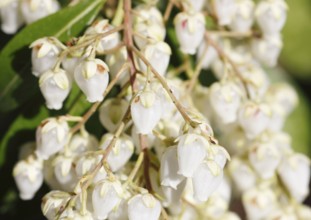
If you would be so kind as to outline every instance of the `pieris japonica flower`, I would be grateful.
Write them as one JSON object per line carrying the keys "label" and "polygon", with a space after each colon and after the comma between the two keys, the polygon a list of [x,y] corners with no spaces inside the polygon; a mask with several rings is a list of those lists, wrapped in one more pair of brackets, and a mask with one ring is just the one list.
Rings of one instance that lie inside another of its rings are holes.
{"label": "pieris japonica flower", "polygon": [[46,194],[42,199],[41,209],[43,213],[44,216],[49,220],[54,220],[59,213],[60,209],[60,207],[64,207],[69,199],[70,199],[70,194],[66,192],[55,190]]}
{"label": "pieris japonica flower", "polygon": [[[96,45],[96,48],[97,52],[102,53],[106,50],[108,50],[112,49],[117,46],[120,40],[120,38],[119,33],[115,32],[115,33],[109,35],[101,38],[100,42]],[[104,34],[104,33],[109,31],[113,29],[114,28],[113,26],[109,24],[109,20],[105,19],[101,20],[98,20],[93,23],[92,26],[87,29],[85,33],[88,35]]]}
{"label": "pieris japonica flower", "polygon": [[283,44],[280,35],[276,34],[277,35],[267,36],[262,37],[264,38],[257,39],[253,39],[252,42],[252,50],[253,54],[257,60],[266,65],[270,67],[272,67],[276,66],[278,58],[282,48]]}
{"label": "pieris japonica flower", "polygon": [[68,149],[71,155],[78,156],[85,152],[90,151],[92,151],[98,148],[98,141],[95,136],[92,135],[84,132],[74,134],[70,141],[68,145]]}
{"label": "pieris japonica flower", "polygon": [[224,145],[228,151],[230,155],[232,155],[239,156],[244,154],[248,149],[248,144],[249,140],[245,137],[245,134],[243,130],[239,127],[236,127],[232,129],[229,134],[226,134],[223,140],[224,142],[223,146]]}
{"label": "pieris japonica flower", "polygon": [[[148,44],[142,49],[142,53],[143,53],[145,57],[160,75],[164,76],[166,74],[167,66],[168,68],[171,53],[171,49],[169,45],[164,42],[160,41],[153,44]],[[142,72],[147,72],[147,67],[142,60],[139,60],[139,65],[141,69]]]}
{"label": "pieris japonica flower", "polygon": [[276,169],[280,162],[281,158],[281,156],[279,152],[277,147],[275,146],[273,142],[255,142],[250,148],[248,157],[251,164],[256,171],[259,176],[263,179],[267,179],[273,177],[275,173]]}
{"label": "pieris japonica flower", "polygon": [[127,219],[128,215],[128,209],[127,211],[128,207],[127,202],[126,200],[122,200],[118,206],[113,209],[110,213],[108,217],[109,220],[123,220]]}
{"label": "pieris japonica flower", "polygon": [[60,49],[58,45],[61,44],[56,38],[50,37],[44,37],[46,38],[41,38],[33,42],[30,46],[31,49],[32,47],[32,58],[31,56],[32,64],[32,73],[37,77],[50,70],[54,67],[57,61],[58,56],[60,52]]}
{"label": "pieris japonica flower", "polygon": [[228,82],[219,82],[221,83],[216,82],[218,83],[213,83],[209,91],[209,98],[211,106],[214,110],[215,113],[218,117],[224,123],[229,123],[234,122],[237,118],[237,113],[240,105],[241,99],[241,93],[239,89],[234,83]]}
{"label": "pieris japonica flower", "polygon": [[215,10],[215,12],[217,16],[219,25],[223,26],[225,25],[229,25],[231,22],[235,13],[236,9],[236,4],[235,0],[219,0],[215,1],[212,1],[210,4],[214,5],[212,6]]}
{"label": "pieris japonica flower", "polygon": [[21,14],[19,4],[19,0],[13,0],[9,1],[4,5],[0,8],[1,22],[1,28],[4,33],[9,34],[13,34],[17,32],[17,31],[23,23],[24,21]]}
{"label": "pieris japonica flower", "polygon": [[109,69],[107,65],[101,60],[99,59],[91,59],[89,60],[83,61],[79,64],[75,70],[74,75],[75,81],[86,96],[88,101],[92,103],[102,101],[104,98],[104,92],[106,89],[108,85],[109,79],[109,75],[108,73]]}
{"label": "pieris japonica flower", "polygon": [[32,199],[41,186],[43,182],[43,174],[42,169],[43,165],[41,160],[39,159],[35,159],[32,157],[28,158],[30,159],[20,161],[15,165],[13,170],[13,174],[15,181],[16,184],[19,191],[19,195],[22,200],[28,200]]}
{"label": "pieris japonica flower", "polygon": [[147,88],[147,89],[144,90],[137,93],[133,100],[131,104],[131,113],[134,124],[136,127],[138,133],[143,134],[147,134],[152,133],[152,131],[159,121],[161,117],[162,113],[162,107],[161,100],[155,92]]}
{"label": "pieris japonica flower", "polygon": [[72,55],[68,55],[67,57],[62,60],[61,65],[62,63],[62,68],[65,70],[67,75],[71,82],[72,80],[73,82],[74,75],[74,71],[75,69],[78,65],[83,59],[82,57],[76,57]]}
{"label": "pieris japonica flower", "polygon": [[131,198],[128,202],[128,216],[129,220],[147,220],[145,219],[152,220],[158,220],[160,216],[161,212],[161,203],[152,195],[148,193],[144,194],[138,194]]}
{"label": "pieris japonica flower", "polygon": [[205,211],[206,215],[207,216],[213,219],[218,219],[227,211],[228,207],[229,204],[225,201],[222,197],[215,195],[212,194],[208,199]]}
{"label": "pieris japonica flower", "polygon": [[277,34],[280,32],[284,25],[286,20],[287,14],[287,6],[284,0],[263,0],[261,1],[260,1],[256,8],[256,9],[255,13],[257,22],[265,35],[272,35]]}
{"label": "pieris japonica flower", "polygon": [[44,73],[40,76],[39,82],[40,90],[46,101],[46,104],[49,109],[53,109],[58,110],[62,108],[64,100],[66,99],[70,91],[71,87],[70,81],[66,73],[63,69],[58,69],[60,70],[51,71],[51,70]]}
{"label": "pieris japonica flower", "polygon": [[181,13],[177,14],[174,20],[175,29],[178,41],[180,45],[180,50],[184,53],[193,55],[196,51],[204,36],[205,30],[205,21],[204,16],[200,13],[195,13],[179,12]]}
{"label": "pieris japonica flower", "polygon": [[60,5],[57,0],[21,0],[21,5],[20,5],[23,16],[27,24],[33,23],[34,22],[53,13],[54,13],[60,9]]}
{"label": "pieris japonica flower", "polygon": [[229,26],[231,30],[238,32],[242,32],[241,33],[249,31],[253,23],[254,19],[254,7],[255,5],[253,1],[251,0],[235,0],[236,8],[234,15]]}
{"label": "pieris japonica flower", "polygon": [[51,156],[62,150],[66,143],[67,143],[67,139],[69,132],[69,128],[68,124],[65,119],[61,118],[49,118],[41,122],[36,131],[36,142],[37,144],[36,153],[39,158],[46,160]]}
{"label": "pieris japonica flower", "polygon": [[176,146],[172,146],[168,148],[167,148],[163,154],[161,158],[161,166],[160,171],[161,181],[161,185],[164,186],[171,187],[176,190],[177,185],[178,185],[186,178],[178,173],[179,168],[178,163],[177,152],[177,148]]}
{"label": "pieris japonica flower", "polygon": [[241,125],[246,134],[246,135],[249,139],[253,139],[254,138],[262,132],[268,127],[268,123],[270,122],[271,110],[267,104],[261,103],[256,103],[251,101],[247,101],[241,105],[238,115],[239,124]]}
{"label": "pieris japonica flower", "polygon": [[202,10],[204,6],[205,0],[183,0],[180,2],[184,5],[182,6],[188,10],[193,10],[198,12]]}
{"label": "pieris japonica flower", "polygon": [[223,172],[222,167],[219,166],[215,161],[209,160],[202,163],[201,163],[194,173],[192,179],[194,193],[194,197],[198,200],[202,202],[203,202],[207,201],[209,197],[220,185],[223,179]]}
{"label": "pieris japonica flower", "polygon": [[[218,54],[214,47],[210,45],[209,45],[204,39],[200,45],[199,45],[198,49],[197,58],[198,62],[201,62],[202,64],[202,68],[204,69],[208,69],[213,62],[217,59],[218,55]],[[213,36],[210,36],[215,40]]]}
{"label": "pieris japonica flower", "polygon": [[310,161],[305,155],[298,153],[294,153],[284,158],[278,168],[278,172],[282,180],[282,181],[290,193],[292,197],[298,201],[298,202],[302,202],[305,199],[309,192],[309,185],[311,173],[310,168]]}
{"label": "pieris japonica flower", "polygon": [[198,168],[203,161],[206,156],[207,152],[207,148],[209,144],[208,140],[203,137],[203,136],[195,134],[184,134],[178,138],[177,152],[178,160],[178,174],[182,175],[186,177],[192,177],[197,168]]}
{"label": "pieris japonica flower", "polygon": [[96,184],[92,194],[92,201],[94,212],[94,216],[98,219],[106,219],[111,211],[118,206],[121,201],[122,197],[123,191],[121,183],[117,180],[104,180]]}
{"label": "pieris japonica flower", "polygon": [[271,212],[277,207],[277,202],[275,193],[271,189],[266,186],[260,186],[249,189],[242,196],[242,200],[248,219],[256,220],[265,219],[266,219]]}
{"label": "pieris japonica flower", "polygon": [[300,206],[296,207],[296,213],[298,218],[302,220],[308,220],[308,219],[311,215],[311,208],[309,206],[305,205],[298,205]]}
{"label": "pieris japonica flower", "polygon": [[181,200],[185,187],[186,187],[187,179],[185,179],[177,185],[176,188],[173,188],[169,186],[166,186],[162,185],[161,188],[165,198],[165,205],[169,207],[180,206],[181,202]]}
{"label": "pieris japonica flower", "polygon": [[[107,161],[111,170],[115,172],[121,169],[129,160],[134,152],[134,145],[132,139],[128,136],[124,134],[124,135],[120,136],[120,137],[116,142],[110,153],[107,157]],[[100,146],[103,150],[107,148],[111,142],[113,138],[114,135],[110,133],[107,133],[102,137]]]}
{"label": "pieris japonica flower", "polygon": [[110,99],[107,99],[102,105],[99,110],[99,117],[100,121],[105,128],[110,132],[114,132],[115,130],[119,125],[122,120],[122,119],[125,114],[129,104],[126,100],[122,99],[114,98]]}

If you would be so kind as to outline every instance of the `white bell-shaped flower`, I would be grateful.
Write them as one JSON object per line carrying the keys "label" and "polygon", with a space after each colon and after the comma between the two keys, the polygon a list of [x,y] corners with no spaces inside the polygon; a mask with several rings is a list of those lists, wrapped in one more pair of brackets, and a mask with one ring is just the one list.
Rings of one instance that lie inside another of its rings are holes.
{"label": "white bell-shaped flower", "polygon": [[[116,47],[120,41],[120,36],[118,32],[116,32],[101,38],[100,42],[97,44],[96,49],[97,52],[102,53],[106,50],[108,50],[112,49]],[[109,20],[105,19],[101,19],[103,20],[98,20],[93,23],[86,31],[86,35],[90,35],[103,34],[113,29],[114,28],[113,26],[109,24]]]}
{"label": "white bell-shaped flower", "polygon": [[249,139],[253,139],[267,128],[270,121],[271,111],[271,110],[268,105],[267,105],[263,103],[257,103],[250,101],[248,101],[241,105],[241,106],[239,110],[238,117],[239,123],[242,127],[246,135]]}
{"label": "white bell-shaped flower", "polygon": [[122,200],[118,206],[113,209],[110,213],[108,217],[109,220],[127,220],[128,218],[128,207],[127,202],[126,200]]}
{"label": "white bell-shaped flower", "polygon": [[74,167],[73,160],[75,158],[68,157],[64,155],[58,155],[53,161],[54,173],[55,177],[57,180],[61,185],[63,190],[68,191],[73,191],[77,181],[78,181]]}
{"label": "white bell-shaped flower", "polygon": [[255,14],[257,22],[261,29],[265,35],[271,35],[278,34],[281,30],[285,24],[287,16],[287,6],[285,1],[283,0],[262,0],[264,1],[260,1],[256,8]]}
{"label": "white bell-shaped flower", "polygon": [[40,90],[46,101],[47,108],[52,109],[58,110],[62,108],[64,100],[66,99],[69,93],[71,88],[71,84],[69,79],[66,73],[63,69],[59,69],[58,71],[54,71],[50,70],[44,73],[40,76],[39,82]]}
{"label": "white bell-shaped flower", "polygon": [[147,21],[149,21],[153,23],[157,23],[160,25],[164,26],[164,22],[163,17],[161,12],[155,5],[151,4],[139,4],[139,5],[135,7],[134,22],[135,23],[139,23]]}
{"label": "white bell-shaped flower", "polygon": [[243,153],[247,152],[249,140],[245,137],[245,133],[244,132],[240,127],[237,127],[233,129],[228,133],[227,132],[224,138],[223,136],[224,147],[225,145],[230,155],[240,156],[245,154]]}
{"label": "white bell-shaped flower", "polygon": [[202,10],[206,1],[204,0],[182,0],[181,2],[184,8],[188,10],[198,11],[196,12],[198,12]]}
{"label": "white bell-shaped flower", "polygon": [[104,180],[96,184],[92,194],[92,201],[94,212],[94,216],[98,219],[106,219],[111,211],[121,202],[123,191],[122,186],[120,182],[116,180],[112,181],[108,180]]}
{"label": "white bell-shaped flower", "polygon": [[278,150],[278,148],[273,144],[275,143],[267,142],[262,143],[262,142],[257,143],[255,142],[253,146],[251,146],[248,156],[250,162],[253,167],[259,176],[263,179],[267,179],[273,177],[275,174],[276,169],[279,164],[281,159],[281,155]]}
{"label": "white bell-shaped flower", "polygon": [[[134,145],[132,140],[130,136],[123,134],[117,140],[112,150],[107,157],[107,161],[112,171],[115,172],[121,169],[129,160],[134,152]],[[107,133],[102,137],[100,146],[103,150],[107,148],[110,144],[114,136],[114,135],[110,133]]]}
{"label": "white bell-shaped flower", "polygon": [[164,205],[171,207],[173,206],[177,206],[180,204],[182,195],[183,195],[184,190],[186,186],[187,180],[188,179],[184,179],[183,181],[176,186],[176,188],[173,188],[169,186],[166,186],[162,185],[162,191],[164,195],[165,199],[165,201]]}
{"label": "white bell-shaped flower", "polygon": [[233,158],[229,164],[229,171],[235,185],[238,189],[239,191],[243,192],[249,189],[255,185],[256,183],[257,177],[256,175],[249,165],[245,162],[237,158]]}
{"label": "white bell-shaped flower", "polygon": [[80,133],[76,133],[76,134],[72,136],[68,145],[68,149],[72,155],[80,155],[85,152],[90,151],[96,150],[98,147],[98,141],[95,136],[84,132],[82,134],[82,132]]}
{"label": "white bell-shaped flower", "polygon": [[77,57],[69,55],[67,57],[62,60],[61,65],[62,63],[62,68],[66,71],[67,75],[71,82],[74,78],[74,71],[75,69],[78,65],[83,59],[81,57]]}
{"label": "white bell-shaped flower", "polygon": [[218,24],[222,26],[230,24],[234,16],[236,9],[236,1],[234,0],[218,0],[212,2],[216,14],[218,19]]}
{"label": "white bell-shaped flower", "polygon": [[163,109],[162,108],[161,100],[154,91],[147,89],[146,89],[136,94],[136,98],[135,96],[131,105],[131,113],[134,124],[136,127],[138,133],[145,134],[150,134],[155,127],[159,121],[161,117]]}
{"label": "white bell-shaped flower", "polygon": [[66,192],[55,190],[53,190],[46,194],[42,199],[41,209],[43,214],[48,220],[52,220],[56,219],[57,214],[59,214],[60,208],[65,206],[68,201],[70,198],[70,194]]}
{"label": "white bell-shaped flower", "polygon": [[297,200],[298,202],[302,202],[306,197],[309,193],[309,185],[311,172],[310,169],[310,162],[309,158],[304,155],[299,153],[295,153],[295,154],[288,155],[290,156],[284,158],[278,168],[278,172],[284,185],[285,185],[288,190],[293,198]]}
{"label": "white bell-shaped flower", "polygon": [[186,12],[179,12],[174,19],[174,21],[175,29],[178,41],[180,45],[180,49],[183,53],[192,55],[195,54],[197,49],[199,45],[203,39],[205,31],[205,20],[203,14],[199,13],[190,14]]}
{"label": "white bell-shaped flower", "polygon": [[163,154],[161,158],[160,168],[161,184],[163,186],[171,187],[176,190],[176,187],[186,178],[178,173],[179,168],[177,154],[177,148],[176,146],[172,146],[168,148],[167,148]]}
{"label": "white bell-shaped flower", "polygon": [[[101,161],[102,157],[102,156],[97,155],[99,156],[85,153],[87,154],[81,156],[76,162],[76,166],[75,169],[77,176],[79,179],[83,177],[83,176],[92,172],[97,165]],[[101,167],[95,176],[93,180],[94,183],[98,183],[96,182],[106,179],[107,175],[107,174],[104,167]]]}
{"label": "white bell-shaped flower", "polygon": [[223,171],[222,169],[216,162],[208,160],[200,164],[200,165],[193,174],[192,181],[194,193],[194,197],[199,201],[203,202],[207,201],[209,197],[220,185],[223,179]]}
{"label": "white bell-shaped flower", "polygon": [[[123,47],[117,51],[116,52],[111,54],[107,54],[105,58],[105,61],[107,64],[109,66],[111,79],[113,79],[117,74],[120,70],[120,69],[126,62],[128,58],[128,56],[127,51],[125,47]],[[122,74],[119,78],[117,82],[118,84],[122,86],[126,84],[129,80],[130,78],[130,74],[129,69],[125,69]]]}
{"label": "white bell-shaped flower", "polygon": [[282,131],[283,128],[285,123],[286,117],[284,110],[279,105],[272,103],[274,104],[270,104],[271,112],[270,122],[267,128],[268,128],[268,130],[275,132]]}
{"label": "white bell-shaped flower", "polygon": [[260,187],[255,187],[248,190],[242,195],[242,200],[248,219],[257,220],[266,219],[271,212],[275,210],[277,206],[277,201],[275,193],[270,189],[264,186],[264,187],[258,186]]}
{"label": "white bell-shaped flower", "polygon": [[246,32],[250,30],[252,25],[253,25],[254,19],[254,9],[255,5],[253,1],[251,0],[235,0],[236,8],[234,16],[232,18],[231,22],[229,26],[231,30],[238,32],[242,32],[240,33]]}
{"label": "white bell-shaped flower", "polygon": [[121,123],[122,119],[126,112],[128,108],[129,103],[126,100],[117,98],[110,98],[112,99],[108,99],[103,103],[99,109],[99,118],[101,123],[107,130],[111,132],[115,132],[115,130],[119,125]]}
{"label": "white bell-shaped flower", "polygon": [[213,83],[210,89],[209,94],[209,98],[211,105],[211,106],[214,110],[215,113],[218,117],[224,123],[230,123],[236,121],[237,117],[237,113],[240,106],[241,98],[241,93],[239,89],[235,84],[231,82],[227,82],[219,83],[215,82],[217,83]]}
{"label": "white bell-shaped flower", "polygon": [[97,102],[101,102],[104,98],[104,92],[106,89],[108,85],[109,79],[109,75],[108,73],[109,69],[108,67],[102,60],[98,59],[92,59],[90,60],[82,61],[77,67],[75,70],[74,77],[76,82],[80,88],[86,96],[88,101],[92,103]]}
{"label": "white bell-shaped flower", "polygon": [[178,168],[179,166],[178,174],[182,175],[186,177],[191,177],[194,175],[193,174],[203,161],[206,156],[207,152],[207,150],[206,150],[209,145],[208,140],[206,139],[202,136],[195,134],[185,134],[180,137],[178,141],[177,149],[178,161]]}
{"label": "white bell-shaped flower", "polygon": [[[218,54],[214,47],[210,45],[209,46],[205,40],[203,40],[201,44],[200,44],[198,48],[197,59],[199,63],[201,61],[203,70],[204,69],[208,69],[213,62],[218,58]],[[213,38],[215,38],[216,37],[210,36]],[[202,61],[200,60],[201,58],[202,60]],[[217,39],[213,39],[215,40]]]}
{"label": "white bell-shaped flower", "polygon": [[225,167],[227,160],[230,160],[230,156],[226,149],[225,148],[218,145],[211,145],[208,149],[208,159],[212,160],[218,164],[218,165],[222,170]]}
{"label": "white bell-shaped flower", "polygon": [[218,219],[223,216],[228,209],[229,203],[220,196],[212,194],[208,199],[206,203],[206,207],[204,211],[205,215],[212,219]]}
{"label": "white bell-shaped flower", "polygon": [[217,196],[222,198],[229,204],[230,202],[232,190],[232,185],[227,176],[224,176],[221,182],[219,187],[213,192],[212,196]]}
{"label": "white bell-shaped flower", "polygon": [[262,63],[270,67],[272,67],[276,66],[281,50],[283,46],[281,36],[276,34],[276,35],[269,36],[265,36],[262,38],[258,39],[254,39],[253,38],[251,48],[252,46],[252,52],[256,59]]}
{"label": "white bell-shaped flower", "polygon": [[161,212],[161,203],[152,195],[148,193],[146,194],[138,194],[130,199],[128,202],[128,216],[129,220],[147,220],[145,219],[152,220],[158,220],[160,216]]}
{"label": "white bell-shaped flower", "polygon": [[296,211],[297,217],[301,220],[308,220],[310,218],[311,214],[311,207],[310,207],[307,205],[299,205],[296,207]]}
{"label": "white bell-shaped flower", "polygon": [[15,181],[16,184],[19,191],[19,195],[22,200],[31,200],[34,196],[41,186],[43,182],[43,169],[42,171],[43,166],[42,161],[39,159],[35,160],[33,157],[29,158],[30,159],[20,161],[15,165],[13,170],[13,174]]}
{"label": "white bell-shaped flower", "polygon": [[36,142],[37,144],[36,153],[39,158],[46,160],[51,156],[62,150],[65,145],[67,142],[67,140],[69,132],[69,127],[67,122],[62,118],[49,118],[41,122],[36,131]]}
{"label": "white bell-shaped flower", "polygon": [[1,7],[0,11],[1,23],[1,28],[4,33],[9,34],[13,34],[17,32],[17,31],[23,23],[24,21],[21,14],[19,4],[19,0],[13,0],[9,1]]}
{"label": "white bell-shaped flower", "polygon": [[37,77],[50,70],[54,67],[57,61],[60,50],[57,44],[60,43],[56,38],[50,37],[44,37],[46,38],[41,38],[33,42],[30,46],[31,49],[32,47],[32,58],[31,56],[32,64],[32,73]]}
{"label": "white bell-shaped flower", "polygon": [[27,24],[33,23],[34,22],[40,19],[56,12],[60,9],[60,5],[57,0],[21,0],[21,1],[20,5],[23,16]]}

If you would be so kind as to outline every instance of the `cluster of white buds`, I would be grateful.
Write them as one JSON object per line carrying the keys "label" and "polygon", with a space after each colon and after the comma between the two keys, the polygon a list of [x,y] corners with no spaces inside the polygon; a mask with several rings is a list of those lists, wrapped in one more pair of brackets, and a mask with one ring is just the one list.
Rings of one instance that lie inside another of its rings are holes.
{"label": "cluster of white buds", "polygon": [[7,34],[15,34],[18,30],[24,23],[29,24],[34,22],[40,19],[56,12],[60,9],[60,3],[56,0],[4,0],[0,2],[1,27],[2,31]]}
{"label": "cluster of white buds", "polygon": [[[22,199],[32,199],[44,180],[52,190],[42,200],[42,212],[47,219],[87,219],[132,220],[183,219],[240,220],[239,213],[230,212],[231,201],[241,200],[248,219],[253,220],[272,219],[297,219],[308,220],[311,209],[301,204],[309,193],[310,163],[308,158],[292,149],[290,136],[283,131],[285,121],[298,103],[298,97],[294,89],[286,83],[271,83],[263,65],[275,66],[281,47],[280,33],[286,18],[286,5],[283,0],[262,0],[257,2],[250,0],[186,0],[169,2],[178,12],[168,10],[163,14],[156,6],[157,1],[145,1],[132,9],[130,0],[126,0],[118,6],[116,16],[124,16],[122,26],[103,18],[95,21],[81,37],[73,39],[66,46],[54,37],[40,38],[32,44],[32,73],[39,78],[39,85],[48,109],[61,109],[75,82],[92,106],[82,117],[66,115],[44,120],[37,128],[35,144],[25,145],[20,154],[21,161],[14,168],[14,176]],[[106,129],[101,137],[95,137],[86,130],[85,123],[97,109],[99,114],[98,123]],[[200,69],[211,69],[218,80],[206,87],[199,84]],[[213,18],[219,30],[208,30],[205,26],[205,15]],[[171,60],[176,54],[181,52],[182,66],[176,67]],[[175,32],[179,50],[168,43]],[[112,97],[105,98],[115,85],[119,93]],[[190,80],[183,80],[177,75],[184,71]],[[165,36],[169,25],[176,30]]]}

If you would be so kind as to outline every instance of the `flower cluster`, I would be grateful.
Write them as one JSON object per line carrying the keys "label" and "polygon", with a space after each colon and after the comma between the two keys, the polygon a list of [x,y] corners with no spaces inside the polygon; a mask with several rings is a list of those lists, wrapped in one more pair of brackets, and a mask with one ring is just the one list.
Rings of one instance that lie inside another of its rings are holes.
{"label": "flower cluster", "polygon": [[[42,199],[42,212],[47,219],[92,219],[129,220],[186,219],[236,220],[242,218],[228,208],[232,200],[241,200],[248,219],[294,219],[307,220],[311,215],[311,209],[301,204],[309,193],[310,163],[308,158],[292,149],[290,136],[282,130],[286,118],[298,104],[298,98],[294,89],[286,83],[272,83],[263,66],[274,67],[282,46],[280,32],[285,22],[287,6],[283,0],[261,0],[256,4],[251,0],[191,0],[169,1],[164,16],[156,6],[156,1],[147,1],[132,8],[130,0],[119,1],[123,24],[112,23],[107,19],[98,19],[78,38],[73,39],[65,45],[54,37],[45,37],[32,42],[32,74],[39,78],[39,86],[48,108],[57,110],[61,109],[73,85],[79,87],[88,102],[93,103],[92,107],[82,116],[65,115],[46,119],[37,127],[36,142],[27,144],[21,148],[20,161],[16,164],[13,174],[22,199],[27,200],[32,199],[44,180],[52,190]],[[182,65],[176,68],[170,61],[174,46],[165,42],[172,6],[179,10],[172,21],[181,54]],[[98,123],[102,124],[106,131],[99,140],[85,129],[85,123],[97,109],[99,113]],[[218,80],[207,87],[199,84],[199,76],[203,69],[211,69]],[[218,28],[212,31],[205,28],[205,16],[211,17]],[[119,94],[111,98],[105,97],[116,84],[120,90]],[[196,55],[196,65],[191,66],[191,55]],[[179,73],[186,73],[188,80],[182,80]]]}

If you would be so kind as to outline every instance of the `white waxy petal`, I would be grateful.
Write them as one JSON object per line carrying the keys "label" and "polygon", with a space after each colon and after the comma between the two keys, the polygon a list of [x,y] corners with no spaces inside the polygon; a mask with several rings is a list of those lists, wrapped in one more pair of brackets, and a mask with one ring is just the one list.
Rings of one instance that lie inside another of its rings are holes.
{"label": "white waxy petal", "polygon": [[60,70],[56,72],[52,71],[48,71],[42,74],[40,78],[39,83],[40,89],[46,101],[46,104],[49,109],[53,109],[58,110],[62,108],[64,100],[66,99],[70,91],[71,87],[69,79],[67,75],[64,70],[60,69]]}
{"label": "white waxy petal", "polygon": [[1,28],[4,33],[8,34],[12,34],[16,33],[19,28],[23,23],[23,19],[21,15],[19,5],[19,1],[17,0],[12,0],[2,7],[1,8],[0,12],[1,20]]}
{"label": "white waxy petal", "polygon": [[[206,41],[203,40],[201,44],[200,44],[198,48],[197,59],[199,63],[201,61],[203,70],[204,69],[208,69],[213,62],[218,58],[218,54],[214,47],[211,47],[213,46],[207,44]],[[211,37],[213,37],[212,35]],[[201,60],[202,58],[202,62]]]}
{"label": "white waxy petal", "polygon": [[230,29],[236,32],[239,32],[244,33],[250,30],[252,25],[254,21],[254,7],[255,5],[253,1],[251,0],[242,0],[240,1],[235,1],[236,3],[236,8],[234,16],[232,18],[230,25],[229,24]]}
{"label": "white waxy petal", "polygon": [[190,10],[193,10],[197,12],[201,11],[203,8],[206,1],[204,0],[183,0],[185,1],[181,1],[185,9],[186,8]]}
{"label": "white waxy petal", "polygon": [[209,161],[202,163],[196,170],[193,175],[192,180],[193,187],[194,193],[194,197],[198,200],[202,202],[203,202],[207,201],[209,197],[220,185],[223,179],[223,172],[222,168],[218,166],[218,164],[213,161]]}
{"label": "white waxy petal", "polygon": [[192,177],[193,174],[202,162],[206,156],[207,152],[206,153],[206,148],[209,144],[207,140],[203,137],[199,135],[193,134],[186,134],[182,136],[181,136],[179,140],[177,148],[178,160],[178,165],[179,167],[178,174],[182,175],[186,177]]}
{"label": "white waxy petal", "polygon": [[65,145],[67,142],[67,140],[69,132],[69,128],[68,124],[65,120],[61,119],[59,119],[49,118],[42,122],[38,127],[36,131],[36,142],[37,144],[36,153],[39,158],[46,160],[51,156],[62,150]]}
{"label": "white waxy petal", "polygon": [[138,133],[143,134],[150,134],[160,120],[162,113],[162,106],[160,98],[158,97],[156,93],[150,90],[146,91],[143,91],[137,94],[133,101],[131,105],[131,113],[133,121],[136,127]]}
{"label": "white waxy petal", "polygon": [[92,194],[92,202],[94,211],[94,215],[99,219],[106,219],[111,211],[121,202],[123,191],[121,183],[118,181],[113,181],[105,180],[96,184]]}
{"label": "white waxy petal", "polygon": [[60,9],[60,4],[55,0],[22,0],[20,5],[23,16],[27,24],[33,23],[34,22],[53,13],[54,13]]}
{"label": "white waxy petal", "polygon": [[98,141],[95,136],[91,135],[87,133],[78,133],[74,135],[73,136],[70,140],[70,142],[68,146],[68,148],[73,155],[80,155],[85,152],[90,151],[96,150],[98,147]]}
{"label": "white waxy petal", "polygon": [[223,26],[225,25],[229,25],[231,22],[235,13],[236,9],[236,4],[234,0],[216,0],[218,1],[214,1],[214,7],[218,20],[219,25]]}
{"label": "white waxy petal", "polygon": [[58,155],[53,161],[54,173],[55,177],[60,184],[61,184],[63,190],[68,191],[73,191],[74,188],[78,179],[77,180],[75,169],[74,170],[73,158],[67,157],[62,155]]}
{"label": "white waxy petal", "polygon": [[278,168],[278,172],[280,176],[282,181],[290,193],[292,197],[296,199],[298,202],[302,202],[306,197],[309,193],[309,185],[311,172],[310,169],[310,162],[308,158],[304,155],[303,154],[295,153],[295,154],[288,155],[290,156],[284,158]]}
{"label": "white waxy petal", "polygon": [[177,146],[173,146],[166,149],[161,158],[160,177],[161,175],[161,185],[164,186],[171,187],[176,190],[176,187],[186,178],[178,173],[179,168],[178,164],[177,151]]}
{"label": "white waxy petal", "polygon": [[34,196],[41,186],[43,182],[42,161],[36,160],[32,158],[28,159],[30,160],[20,161],[15,165],[13,170],[13,174],[17,187],[19,191],[19,195],[22,200],[31,200]]}
{"label": "white waxy petal", "polygon": [[[107,161],[112,171],[115,172],[119,170],[128,162],[132,155],[134,151],[134,145],[132,139],[128,136],[124,134],[119,137],[107,158]],[[104,150],[109,146],[114,136],[114,135],[110,133],[106,133],[102,138],[101,142],[100,147]]]}
{"label": "white waxy petal", "polygon": [[155,198],[150,194],[138,194],[130,199],[128,202],[128,216],[129,220],[147,220],[145,219],[152,220],[158,220],[160,216],[161,212],[161,203]]}
{"label": "white waxy petal", "polygon": [[92,60],[82,61],[75,70],[74,76],[75,80],[79,87],[83,92],[86,96],[88,101],[92,103],[102,101],[104,98],[104,92],[106,89],[108,85],[109,80],[109,76],[108,72],[109,70],[108,66],[101,60],[100,59],[96,59]]}
{"label": "white waxy petal", "polygon": [[173,206],[177,206],[180,204],[182,195],[186,186],[187,180],[188,179],[185,179],[177,185],[176,188],[173,188],[169,186],[166,186],[162,185],[162,191],[165,197],[165,203],[168,203],[165,205]]}
{"label": "white waxy petal", "polygon": [[185,12],[181,12],[175,17],[174,21],[175,29],[178,41],[180,45],[180,50],[184,53],[193,55],[196,51],[204,36],[205,30],[205,21],[204,16],[200,13],[193,14],[189,14]]}
{"label": "white waxy petal", "polygon": [[126,200],[122,200],[120,204],[115,208],[111,211],[108,217],[109,220],[127,220],[128,218],[128,207],[127,202]]}

